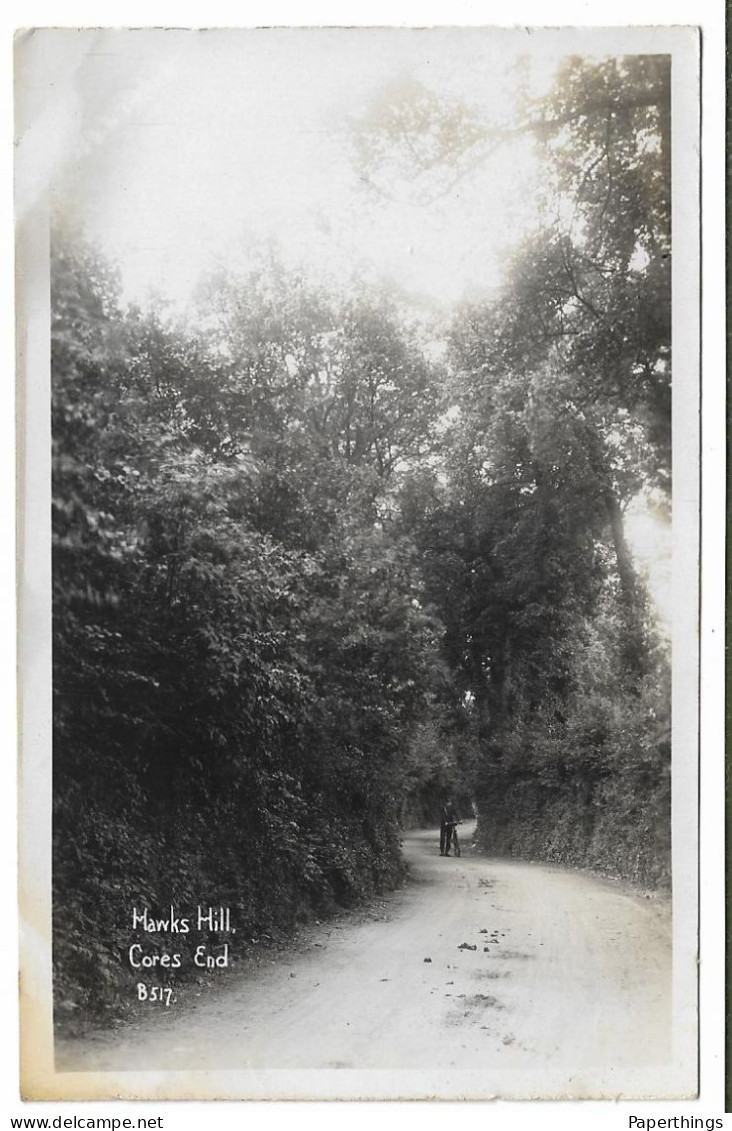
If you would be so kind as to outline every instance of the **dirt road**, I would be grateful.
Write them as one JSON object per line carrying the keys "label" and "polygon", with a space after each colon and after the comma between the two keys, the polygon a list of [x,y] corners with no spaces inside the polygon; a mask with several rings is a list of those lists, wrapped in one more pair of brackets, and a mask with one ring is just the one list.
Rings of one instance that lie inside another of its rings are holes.
{"label": "dirt road", "polygon": [[80,1041],[57,1043],[56,1070],[273,1069],[460,1068],[532,1071],[570,1065],[574,1073],[592,1070],[602,1076],[669,1060],[671,1026],[671,933],[668,901],[646,898],[621,886],[575,872],[537,865],[492,860],[466,851],[460,859],[439,857],[434,831],[407,834],[404,845],[412,876],[408,885],[386,902],[386,914],[364,921],[346,919],[318,927],[299,948],[278,957],[268,966],[227,978],[203,994],[120,1030]]}

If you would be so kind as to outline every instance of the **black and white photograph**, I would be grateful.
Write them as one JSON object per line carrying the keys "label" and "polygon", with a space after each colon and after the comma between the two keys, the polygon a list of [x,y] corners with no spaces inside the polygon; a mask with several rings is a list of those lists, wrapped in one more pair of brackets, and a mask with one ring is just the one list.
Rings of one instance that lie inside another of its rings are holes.
{"label": "black and white photograph", "polygon": [[698,1090],[699,458],[699,36],[697,28],[509,28],[485,27],[35,28],[16,35],[16,168],[23,516],[21,535],[21,1079],[26,1099],[693,1100]]}

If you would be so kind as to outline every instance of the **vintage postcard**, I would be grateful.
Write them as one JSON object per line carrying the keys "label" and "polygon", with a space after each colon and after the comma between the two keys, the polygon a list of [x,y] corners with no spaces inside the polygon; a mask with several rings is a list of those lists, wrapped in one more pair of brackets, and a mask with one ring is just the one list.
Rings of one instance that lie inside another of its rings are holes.
{"label": "vintage postcard", "polygon": [[696,28],[311,28],[248,29],[29,29],[16,36],[18,311],[21,476],[20,603],[22,1090],[27,1099],[682,1099],[698,1094],[699,36]]}

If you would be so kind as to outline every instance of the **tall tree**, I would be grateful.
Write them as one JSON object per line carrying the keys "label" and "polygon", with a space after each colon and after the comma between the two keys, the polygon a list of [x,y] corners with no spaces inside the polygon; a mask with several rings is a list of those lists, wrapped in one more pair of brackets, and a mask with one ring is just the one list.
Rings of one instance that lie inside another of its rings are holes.
{"label": "tall tree", "polygon": [[[537,838],[571,803],[588,826],[577,840],[577,858],[592,854],[594,815],[630,796],[643,766],[642,806],[658,807],[653,845],[643,866],[652,868],[668,832],[667,771],[668,671],[623,529],[623,509],[640,491],[670,489],[670,297],[669,60],[643,57],[594,62],[568,60],[551,95],[511,128],[474,128],[470,149],[476,162],[520,132],[531,132],[545,155],[543,222],[537,233],[516,249],[497,298],[465,306],[455,321],[451,343],[454,407],[443,482],[421,496],[413,516],[425,554],[427,582],[447,627],[446,645],[464,694],[476,704],[483,755],[475,778],[486,829],[504,827],[504,843],[515,842],[533,821]],[[469,165],[445,149],[441,157],[424,143],[414,182],[423,191],[443,160],[463,178]],[[602,678],[612,685],[626,715],[624,724],[600,703]],[[411,127],[419,130],[440,105],[421,98],[421,117],[413,117]],[[566,757],[565,746],[584,735],[578,759]],[[636,763],[622,742],[635,727]],[[605,720],[594,733],[587,717],[594,709]],[[590,648],[594,661],[583,665],[577,657]],[[410,118],[402,109],[400,129]]]}

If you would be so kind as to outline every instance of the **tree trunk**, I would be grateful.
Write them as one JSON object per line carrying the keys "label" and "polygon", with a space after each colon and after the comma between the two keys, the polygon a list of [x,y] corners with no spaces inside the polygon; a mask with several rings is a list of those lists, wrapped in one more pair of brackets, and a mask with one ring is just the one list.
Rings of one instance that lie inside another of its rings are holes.
{"label": "tree trunk", "polygon": [[622,595],[624,602],[629,610],[637,610],[638,596],[635,570],[624,532],[624,527],[621,509],[613,489],[608,488],[605,493],[604,500],[611,531]]}

